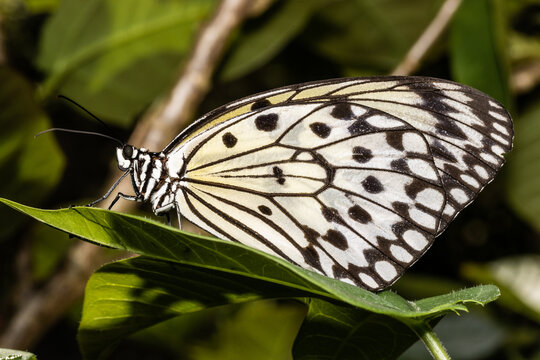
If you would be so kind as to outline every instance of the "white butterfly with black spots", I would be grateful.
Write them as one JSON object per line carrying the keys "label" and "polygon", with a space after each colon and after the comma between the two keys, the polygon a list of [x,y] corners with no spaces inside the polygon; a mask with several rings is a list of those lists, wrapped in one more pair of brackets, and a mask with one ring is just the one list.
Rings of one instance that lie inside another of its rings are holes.
{"label": "white butterfly with black spots", "polygon": [[449,81],[423,77],[374,77],[370,78],[344,78],[289,86],[248,97],[221,107],[200,118],[179,135],[160,153],[125,145],[117,149],[119,168],[132,176],[135,196],[117,195],[131,200],[150,201],[156,215],[174,210],[191,222],[219,238],[236,241],[282,258],[307,269],[372,290],[383,289],[397,280],[406,269],[418,260],[460,211],[492,180],[504,161],[503,154],[511,150],[513,135],[512,121],[507,111],[496,101],[475,89]]}

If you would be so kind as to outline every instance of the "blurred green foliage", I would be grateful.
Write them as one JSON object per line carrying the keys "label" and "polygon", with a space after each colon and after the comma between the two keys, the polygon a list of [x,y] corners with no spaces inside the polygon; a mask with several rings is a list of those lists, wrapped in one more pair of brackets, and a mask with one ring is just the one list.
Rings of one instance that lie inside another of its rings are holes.
{"label": "blurred green foliage", "polygon": [[[179,73],[201,25],[216,8],[217,0],[2,0],[0,6],[6,60],[0,67],[0,196],[31,205],[54,208],[62,204],[87,204],[87,197],[97,198],[114,156],[113,148],[98,140],[66,135],[33,137],[38,132],[53,126],[104,131],[97,125],[55,98],[59,92],[78,101],[127,137],[141,113],[166,92]],[[515,72],[531,69],[526,77],[534,80],[540,59],[540,4],[535,0],[465,0],[446,32],[427,55],[417,74],[451,79],[477,87],[509,106],[515,120],[516,142],[504,171],[458,218],[427,253],[394,288],[411,299],[432,296],[473,283],[494,283],[502,289],[501,301],[476,314],[459,318],[454,325],[470,326],[482,341],[467,341],[472,334],[450,324],[448,333],[454,338],[445,342],[456,359],[517,359],[540,358],[540,315],[537,307],[540,284],[537,255],[540,251],[540,89],[538,85],[515,92]],[[333,77],[390,73],[436,14],[443,0],[275,0],[267,10],[248,20],[229,42],[227,52],[215,76],[214,87],[199,110],[199,114],[243,96],[284,85]],[[282,303],[250,304],[248,308],[224,306],[179,318],[144,331],[117,351],[132,359],[152,353],[153,358],[224,358],[242,332],[250,335],[237,343],[246,350],[246,359],[251,348],[282,350],[291,346],[303,315]],[[0,272],[0,319],[9,319],[13,305],[13,292],[24,278],[20,273],[20,259],[30,259],[30,277],[39,287],[61,263],[68,241],[63,233],[47,230],[2,206],[0,210]],[[34,351],[41,358],[79,358],[78,352],[66,355],[67,343],[75,341],[76,324],[67,322],[51,331]],[[284,316],[279,336],[274,329],[278,316]],[[435,328],[442,336],[447,317]],[[179,347],[170,336],[178,332]],[[46,346],[56,343],[59,353]]]}
{"label": "blurred green foliage", "polygon": [[462,4],[455,17],[452,24],[450,37],[452,74],[456,81],[467,84],[489,94],[499,101],[508,108],[513,105],[509,87],[508,60],[505,53],[505,46],[506,28],[504,22],[502,1],[484,0],[475,0],[473,1],[466,1]]}
{"label": "blurred green foliage", "polygon": [[48,75],[40,88],[41,96],[46,99],[59,93],[67,94],[99,115],[103,115],[110,121],[126,126],[140,113],[159,92],[171,85],[175,74],[180,69],[182,62],[190,48],[199,24],[207,17],[216,1],[212,0],[158,2],[142,0],[91,1],[81,0],[63,1],[44,27],[41,35],[39,56],[36,65]]}
{"label": "blurred green foliage", "polygon": [[509,164],[508,187],[513,190],[508,192],[508,198],[516,212],[526,220],[531,226],[540,231],[540,185],[540,167],[534,164],[540,164],[540,120],[540,102],[536,102],[529,106],[523,113],[518,124],[516,125],[515,138],[515,147],[520,150],[512,153]]}
{"label": "blurred green foliage", "polygon": [[[59,182],[64,166],[64,157],[54,139],[45,136],[34,142],[33,138],[38,132],[51,126],[48,117],[35,100],[33,89],[27,81],[15,72],[7,67],[0,67],[0,77],[2,85],[0,89],[0,125],[2,129],[0,136],[0,170],[2,175],[0,179],[0,194],[28,204],[39,204]],[[0,241],[15,232],[24,220],[3,208],[0,212],[3,226],[0,227]]]}

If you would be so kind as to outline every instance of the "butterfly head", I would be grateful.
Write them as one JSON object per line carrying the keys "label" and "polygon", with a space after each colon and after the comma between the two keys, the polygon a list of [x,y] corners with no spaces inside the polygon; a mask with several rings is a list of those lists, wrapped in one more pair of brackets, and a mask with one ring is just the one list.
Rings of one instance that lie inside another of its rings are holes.
{"label": "butterfly head", "polygon": [[129,170],[132,166],[134,160],[138,157],[139,150],[133,146],[125,144],[121,147],[117,147],[117,159],[120,170],[125,171]]}

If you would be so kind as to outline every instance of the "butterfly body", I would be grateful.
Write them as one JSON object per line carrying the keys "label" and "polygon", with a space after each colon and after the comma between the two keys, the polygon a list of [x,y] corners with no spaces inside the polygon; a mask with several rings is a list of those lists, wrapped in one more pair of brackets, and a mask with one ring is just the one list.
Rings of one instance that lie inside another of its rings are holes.
{"label": "butterfly body", "polygon": [[502,155],[511,149],[512,125],[508,113],[491,98],[469,87],[438,79],[409,77],[339,79],[291,86],[256,95],[224,106],[201,118],[179,135],[159,154],[127,145],[117,150],[119,168],[130,172],[135,191],[134,200],[150,201],[156,215],[175,210],[188,220],[218,237],[237,241],[288,260],[300,266],[370,289],[381,289],[392,283],[429,248],[433,240],[494,176],[504,161]]}

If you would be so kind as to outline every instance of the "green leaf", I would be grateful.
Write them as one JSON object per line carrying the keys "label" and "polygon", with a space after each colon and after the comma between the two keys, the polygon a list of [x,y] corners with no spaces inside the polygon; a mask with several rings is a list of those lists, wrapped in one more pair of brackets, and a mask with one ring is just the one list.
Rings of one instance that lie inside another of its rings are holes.
{"label": "green leaf", "polygon": [[240,306],[238,310],[217,324],[217,330],[212,337],[211,341],[203,344],[195,345],[190,353],[190,358],[196,360],[211,360],[218,359],[222,360],[255,359],[259,360],[292,359],[291,349],[306,312],[305,306],[297,302],[281,302],[268,300],[248,303]]}
{"label": "green leaf", "polygon": [[457,81],[474,87],[494,97],[508,108],[512,107],[512,99],[508,85],[509,65],[504,45],[505,37],[505,20],[503,16],[503,3],[498,0],[469,0],[463,1],[454,18],[451,26],[450,49],[451,63],[453,78]]}
{"label": "green leaf", "polygon": [[538,140],[540,137],[540,101],[533,106],[515,123],[515,136],[514,151],[510,154],[510,158],[508,162],[506,187],[508,199],[515,212],[519,215],[540,233],[540,167],[535,165],[540,163],[540,143]]}
{"label": "green leaf", "polygon": [[303,0],[289,0],[280,2],[278,6],[265,13],[262,19],[257,19],[255,26],[250,28],[244,28],[242,32],[229,52],[220,74],[223,81],[230,81],[242,76],[250,72],[263,65],[284,48],[287,43],[300,32],[307,22],[314,11],[332,0],[314,0],[307,2]]}
{"label": "green leaf", "polygon": [[60,0],[24,0],[25,5],[29,12],[36,13],[51,12],[57,8],[59,4]]}
{"label": "green leaf", "polygon": [[[29,203],[36,205],[43,201],[60,180],[64,166],[64,158],[53,137],[44,136],[37,139],[33,138],[38,132],[51,127],[48,119],[45,114],[35,101],[32,87],[22,78],[5,66],[0,66],[0,128],[0,175],[0,196],[9,196],[18,201]],[[13,233],[22,223],[22,218],[13,216],[12,212],[1,209],[0,214],[0,240]]]}
{"label": "green leaf", "polygon": [[17,350],[6,349],[0,348],[0,360],[37,360],[37,358],[34,354]]}
{"label": "green leaf", "polygon": [[230,306],[220,307],[198,312],[189,313],[164,321],[135,333],[128,338],[120,347],[116,352],[120,352],[125,348],[130,347],[132,343],[158,348],[172,354],[179,359],[187,358],[190,353],[191,347],[202,341],[206,340],[215,332],[210,330],[215,330],[216,322],[230,315],[232,308],[236,308],[235,304]]}
{"label": "green leaf", "polygon": [[357,73],[387,73],[398,64],[410,47],[424,31],[438,11],[443,2],[439,0],[410,0],[406,1],[398,0],[359,0],[355,1],[336,1],[321,9],[314,20],[307,29],[307,34],[302,38],[316,50],[324,56],[345,67],[358,69]]}
{"label": "green leaf", "polygon": [[69,96],[94,112],[125,125],[146,107],[154,97],[169,86],[191,46],[196,30],[209,13],[215,0],[161,1],[145,0],[126,0],[104,1],[71,0],[62,2],[44,29],[38,63],[48,76],[42,87],[41,95],[45,98],[61,93]]}
{"label": "green leaf", "polygon": [[297,337],[293,350],[294,360],[320,359],[324,358],[341,359],[395,359],[404,351],[418,340],[416,334],[404,324],[392,318],[373,313],[331,303],[316,299],[311,299],[309,305],[309,311]]}
{"label": "green leaf", "polygon": [[499,294],[497,287],[487,285],[458,291],[450,294],[424,299],[414,302],[408,301],[393,292],[387,291],[376,294],[295,266],[283,260],[236,243],[186,233],[153,221],[134,216],[85,207],[59,210],[43,210],[24,206],[8,200],[0,200],[15,209],[59,229],[100,244],[139,253],[146,256],[106,265],[92,277],[88,285],[81,327],[81,343],[90,351],[110,351],[110,347],[123,336],[174,316],[210,307],[272,297],[314,297],[346,304],[352,307],[397,319],[409,326],[428,325],[421,323],[451,312],[466,311],[466,303],[485,304],[497,298]]}
{"label": "green leaf", "polygon": [[296,335],[305,316],[307,308],[302,302],[295,300],[269,299],[259,301],[216,307],[197,312],[187,313],[160,323],[131,335],[127,340],[122,342],[115,353],[124,355],[123,351],[134,343],[164,350],[172,354],[173,358],[198,360],[213,359],[227,360],[248,359],[266,359],[270,360],[279,359],[292,359],[291,349]]}

